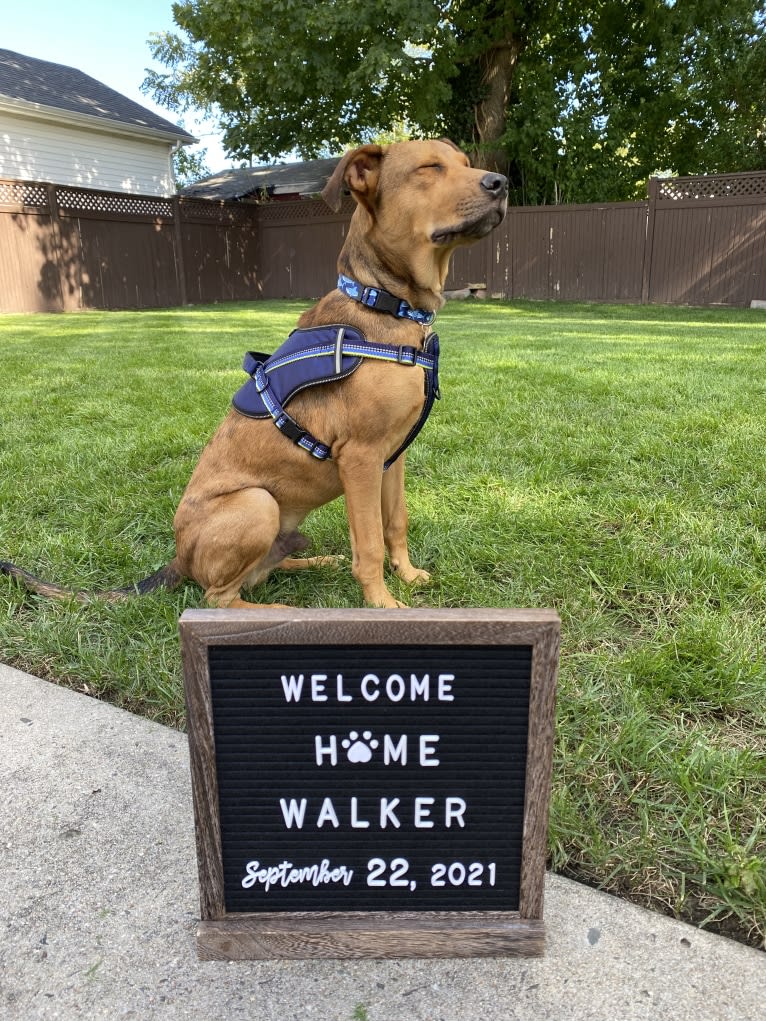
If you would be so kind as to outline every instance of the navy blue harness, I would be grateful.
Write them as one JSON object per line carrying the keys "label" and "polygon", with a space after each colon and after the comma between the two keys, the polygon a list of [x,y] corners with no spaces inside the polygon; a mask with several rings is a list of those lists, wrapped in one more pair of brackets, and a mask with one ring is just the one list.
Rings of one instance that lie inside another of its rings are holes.
{"label": "navy blue harness", "polygon": [[424,425],[435,399],[440,397],[438,385],[438,336],[431,333],[425,340],[423,349],[368,342],[361,332],[347,325],[328,325],[313,328],[295,329],[272,356],[251,352],[244,359],[243,368],[251,378],[234,394],[233,407],[242,414],[254,418],[271,418],[284,435],[317,459],[324,460],[332,458],[330,448],[299,425],[284,409],[295,395],[313,386],[344,379],[352,374],[365,359],[388,361],[424,370],[424,402],[420,417],[402,444],[383,465],[386,470],[414,440]]}

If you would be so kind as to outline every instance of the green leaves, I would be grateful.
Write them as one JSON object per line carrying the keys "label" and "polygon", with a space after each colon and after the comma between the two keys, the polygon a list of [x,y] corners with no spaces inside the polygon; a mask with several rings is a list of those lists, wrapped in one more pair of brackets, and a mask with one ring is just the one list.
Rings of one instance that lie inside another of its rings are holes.
{"label": "green leaves", "polygon": [[143,89],[176,112],[195,107],[217,114],[227,150],[233,158],[265,160],[296,151],[306,158],[340,150],[405,123],[414,134],[446,134],[484,160],[500,159],[510,170],[514,203],[580,202],[630,199],[643,194],[648,176],[662,170],[685,174],[766,168],[766,17],[763,0],[598,0],[572,0],[564,4],[478,0],[390,0],[384,11],[371,0],[285,0],[277,5],[263,0],[199,0],[173,5],[178,33],[155,34],[149,39],[153,55],[169,70],[148,73]]}
{"label": "green leaves", "polygon": [[436,105],[445,98],[445,90],[432,82],[427,50],[418,53],[417,46],[429,48],[438,25],[439,5],[425,0],[391,0],[383,23],[379,5],[348,0],[338,3],[292,0],[277,5],[256,0],[205,0],[199,3],[175,4],[174,19],[186,37],[155,36],[151,42],[153,55],[171,69],[169,75],[149,75],[144,88],[177,110],[190,103],[218,111],[226,147],[233,157],[269,159],[294,150],[309,158],[328,146],[335,150],[372,131],[385,130],[415,109],[428,127],[435,122]]}

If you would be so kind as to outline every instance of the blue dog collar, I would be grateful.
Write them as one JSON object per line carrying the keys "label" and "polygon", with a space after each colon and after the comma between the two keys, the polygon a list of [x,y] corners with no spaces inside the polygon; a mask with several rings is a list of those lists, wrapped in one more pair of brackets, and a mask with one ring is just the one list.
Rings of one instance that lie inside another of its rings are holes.
{"label": "blue dog collar", "polygon": [[379,287],[365,286],[341,273],[338,279],[337,288],[348,297],[372,309],[393,315],[398,318],[408,319],[426,326],[432,325],[437,313],[414,308],[404,300]]}

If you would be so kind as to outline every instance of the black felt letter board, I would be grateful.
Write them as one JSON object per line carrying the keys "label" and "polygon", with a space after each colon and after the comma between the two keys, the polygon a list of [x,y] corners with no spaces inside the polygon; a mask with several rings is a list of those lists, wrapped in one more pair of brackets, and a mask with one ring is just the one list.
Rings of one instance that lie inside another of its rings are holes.
{"label": "black felt letter board", "polygon": [[208,648],[218,784],[226,912],[515,910],[519,907],[531,654],[530,646],[280,646],[225,645]]}

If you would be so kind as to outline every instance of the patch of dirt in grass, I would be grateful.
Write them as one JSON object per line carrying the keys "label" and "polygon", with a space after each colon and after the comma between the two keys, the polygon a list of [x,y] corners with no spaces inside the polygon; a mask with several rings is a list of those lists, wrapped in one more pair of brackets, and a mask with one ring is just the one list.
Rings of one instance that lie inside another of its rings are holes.
{"label": "patch of dirt in grass", "polygon": [[[676,909],[669,901],[667,888],[663,894],[653,893],[646,889],[635,889],[625,877],[617,877],[607,884],[602,884],[586,872],[571,867],[560,870],[560,874],[593,889],[618,897],[638,906],[692,925],[762,951],[766,951],[766,933],[754,919],[741,918],[713,898],[686,892],[681,909]],[[722,912],[716,916],[711,917],[718,909]]]}

